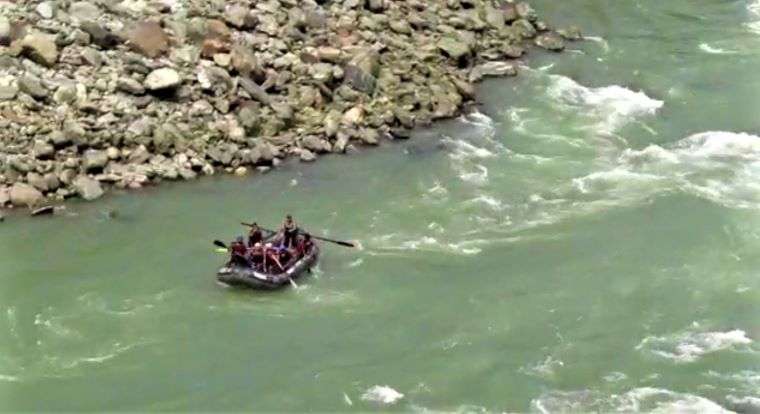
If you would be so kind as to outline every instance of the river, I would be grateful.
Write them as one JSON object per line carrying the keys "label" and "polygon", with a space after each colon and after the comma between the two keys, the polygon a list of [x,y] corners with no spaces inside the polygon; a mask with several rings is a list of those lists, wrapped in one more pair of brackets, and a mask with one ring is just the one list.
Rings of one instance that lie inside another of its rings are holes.
{"label": "river", "polygon": [[[312,165],[289,163],[275,172],[248,178],[216,177],[109,196],[95,203],[70,203],[63,217],[34,219],[14,215],[0,227],[0,410],[131,411],[337,411],[582,412],[587,411],[760,412],[760,71],[760,2],[704,0],[534,0],[540,15],[559,26],[578,24],[589,38],[562,54],[532,53],[518,78],[491,80],[481,85],[479,112],[416,132],[413,139],[345,157],[327,157]],[[314,233],[361,242],[360,250],[325,244],[318,270],[294,288],[268,294],[228,289],[213,282],[215,270],[226,258],[214,251],[211,241],[241,232],[240,221],[253,219],[274,227],[288,211]]]}

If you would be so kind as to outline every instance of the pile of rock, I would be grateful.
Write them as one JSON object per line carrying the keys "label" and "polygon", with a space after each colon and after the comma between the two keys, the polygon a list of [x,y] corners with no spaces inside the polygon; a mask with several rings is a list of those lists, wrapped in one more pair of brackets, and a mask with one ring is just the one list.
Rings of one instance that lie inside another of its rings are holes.
{"label": "pile of rock", "polygon": [[474,93],[473,83],[484,77],[516,75],[514,61],[532,44],[551,50],[563,50],[565,39],[579,39],[578,31],[553,32],[527,3],[492,0],[251,0],[56,1],[30,2],[0,0],[0,205],[32,206],[76,196],[90,200],[102,196],[105,187],[136,188],[165,180],[190,179],[220,171],[243,174],[251,168],[266,170],[290,154],[312,162],[319,154],[346,152],[353,145],[376,145],[380,140],[407,137],[406,130],[438,119],[455,116]]}

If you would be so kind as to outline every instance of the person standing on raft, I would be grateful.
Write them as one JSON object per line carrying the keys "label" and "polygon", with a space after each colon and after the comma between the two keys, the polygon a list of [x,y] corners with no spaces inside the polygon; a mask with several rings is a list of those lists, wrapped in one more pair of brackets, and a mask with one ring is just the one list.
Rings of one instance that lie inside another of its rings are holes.
{"label": "person standing on raft", "polygon": [[282,226],[281,231],[283,235],[283,246],[289,249],[295,247],[296,243],[296,239],[298,234],[298,229],[297,225],[295,221],[291,215],[287,215],[284,221]]}

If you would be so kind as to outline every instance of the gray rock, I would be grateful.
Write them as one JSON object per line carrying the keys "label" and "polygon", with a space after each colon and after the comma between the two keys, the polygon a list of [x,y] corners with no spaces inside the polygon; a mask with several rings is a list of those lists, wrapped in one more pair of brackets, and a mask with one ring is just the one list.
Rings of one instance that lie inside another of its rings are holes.
{"label": "gray rock", "polygon": [[270,105],[272,103],[272,99],[266,91],[252,80],[248,78],[240,78],[240,86],[254,99],[266,105]]}
{"label": "gray rock", "polygon": [[10,202],[10,191],[9,187],[0,187],[0,208],[9,202]]}
{"label": "gray rock", "polygon": [[359,139],[365,144],[370,145],[377,145],[379,142],[379,133],[374,129],[362,129],[359,135]]}
{"label": "gray rock", "polygon": [[354,89],[371,95],[375,89],[377,81],[377,76],[380,69],[379,60],[379,56],[377,52],[371,49],[366,49],[359,52],[353,57],[344,70],[344,79],[346,83]]}
{"label": "gray rock", "polygon": [[155,58],[167,51],[169,46],[168,37],[158,23],[151,21],[144,21],[136,24],[129,33],[127,38],[132,49],[150,58]]}
{"label": "gray rock", "polygon": [[316,155],[307,149],[301,149],[300,152],[299,157],[302,162],[312,162],[316,160]]}
{"label": "gray rock", "polygon": [[385,8],[386,7],[385,0],[366,0],[366,7],[371,11],[377,13],[382,12]]}
{"label": "gray rock", "polygon": [[443,37],[436,46],[448,56],[456,60],[459,60],[470,55],[471,51],[469,44],[459,39],[450,36]]}
{"label": "gray rock", "polygon": [[83,165],[85,172],[100,172],[105,168],[109,161],[109,159],[106,151],[95,150],[93,149],[88,149],[83,155]]}
{"label": "gray rock", "polygon": [[552,32],[547,32],[549,33],[544,33],[535,38],[534,42],[538,46],[548,50],[555,51],[562,51],[565,47],[565,43],[563,39],[559,34]]}
{"label": "gray rock", "polygon": [[9,45],[11,41],[11,28],[10,21],[4,16],[0,16],[0,45]]}
{"label": "gray rock", "polygon": [[48,91],[42,84],[40,79],[33,75],[29,74],[25,74],[18,79],[19,90],[31,96],[36,99],[45,99],[48,95]]}
{"label": "gray rock", "polygon": [[43,1],[38,4],[36,8],[37,13],[44,19],[52,19],[55,14],[55,10],[56,4],[51,1]]}
{"label": "gray rock", "polygon": [[332,80],[333,76],[333,66],[328,63],[317,63],[309,67],[309,72],[311,76],[315,81],[319,82],[328,83]]}
{"label": "gray rock", "polygon": [[238,120],[240,124],[247,132],[252,134],[256,132],[260,124],[259,112],[256,105],[249,104],[247,105],[243,105],[238,112]]}
{"label": "gray rock", "polygon": [[21,183],[16,183],[11,187],[9,195],[11,203],[15,206],[19,206],[32,207],[40,203],[43,199],[43,194],[38,190],[30,185]]}
{"label": "gray rock", "polygon": [[59,188],[61,184],[56,174],[52,172],[51,172],[44,175],[43,178],[45,185],[49,192],[50,191],[54,191],[58,189]]}
{"label": "gray rock", "polygon": [[54,149],[53,145],[41,140],[36,140],[33,147],[32,152],[33,156],[38,159],[49,159],[53,157],[55,153],[55,149]]}
{"label": "gray rock", "polygon": [[38,33],[29,33],[20,41],[21,53],[27,56],[32,60],[39,64],[46,66],[51,67],[58,61],[58,52],[55,40],[55,36]]}
{"label": "gray rock", "polygon": [[117,82],[117,89],[130,94],[135,95],[141,95],[145,93],[145,89],[142,84],[138,81],[132,78],[126,77],[120,77]]}
{"label": "gray rock", "polygon": [[29,184],[38,190],[42,192],[46,192],[49,190],[47,184],[42,175],[34,172],[27,173],[26,180],[28,184]]}
{"label": "gray rock", "polygon": [[69,7],[69,15],[74,18],[80,21],[91,20],[97,20],[101,15],[101,11],[98,6],[90,2],[86,1],[80,1],[72,3]]}
{"label": "gray rock", "polygon": [[84,200],[91,201],[101,197],[104,193],[104,192],[99,182],[93,179],[83,175],[79,175],[73,182],[72,185],[76,191]]}
{"label": "gray rock", "polygon": [[513,22],[511,27],[523,38],[531,38],[535,37],[537,33],[536,29],[528,20],[524,19],[519,19]]}
{"label": "gray rock", "polygon": [[511,58],[515,59],[521,57],[524,53],[524,49],[519,46],[511,44],[505,44],[501,50],[505,57]]}
{"label": "gray rock", "polygon": [[17,94],[19,89],[17,85],[12,77],[7,78],[7,83],[3,82],[0,78],[0,101],[6,101],[11,100],[15,98]]}
{"label": "gray rock", "polygon": [[142,164],[148,161],[152,155],[151,154],[144,145],[140,145],[131,152],[128,157],[128,162],[135,164]]}
{"label": "gray rock", "polygon": [[121,39],[109,30],[103,27],[97,22],[88,20],[80,23],[80,29],[89,34],[91,39],[92,43],[104,49],[110,49],[121,43]]}
{"label": "gray rock", "polygon": [[[86,139],[87,133],[83,126],[78,122],[69,118],[68,120],[64,121],[63,128],[63,135],[62,139],[64,142],[71,143],[80,144],[84,143]],[[54,141],[54,145],[58,146],[58,144]]]}
{"label": "gray rock", "polygon": [[487,62],[473,68],[470,72],[469,78],[470,82],[475,82],[480,80],[485,77],[492,77],[513,76],[517,75],[517,70],[513,64],[505,62]]}
{"label": "gray rock", "polygon": [[329,142],[325,140],[319,138],[315,136],[307,136],[301,140],[301,144],[304,148],[317,153],[323,153],[330,152],[332,148]]}
{"label": "gray rock", "polygon": [[505,28],[506,24],[505,16],[502,11],[497,9],[490,5],[486,5],[483,10],[483,17],[486,22],[493,28],[497,30],[501,30]]}
{"label": "gray rock", "polygon": [[399,20],[394,19],[388,24],[393,32],[407,35],[412,33],[412,29],[410,25],[407,21],[402,19],[397,19]]}
{"label": "gray rock", "polygon": [[248,29],[255,27],[258,21],[254,15],[252,15],[249,8],[238,4],[235,4],[226,6],[224,17],[226,22],[239,29],[247,28]]}
{"label": "gray rock", "polygon": [[54,206],[46,206],[44,207],[38,208],[32,211],[31,214],[33,216],[37,216],[54,214],[55,209]]}
{"label": "gray rock", "polygon": [[533,9],[531,5],[525,2],[521,2],[516,4],[516,12],[519,18],[525,19],[531,22],[537,20],[537,12]]}
{"label": "gray rock", "polygon": [[152,71],[146,78],[144,84],[145,88],[153,91],[171,89],[178,87],[182,83],[179,73],[173,69],[169,68],[162,68]]}

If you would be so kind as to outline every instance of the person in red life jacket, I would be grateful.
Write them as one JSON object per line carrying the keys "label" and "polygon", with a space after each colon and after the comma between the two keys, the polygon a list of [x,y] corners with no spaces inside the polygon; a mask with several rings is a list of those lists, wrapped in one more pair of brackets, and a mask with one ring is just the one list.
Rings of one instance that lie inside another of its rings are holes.
{"label": "person in red life jacket", "polygon": [[264,250],[260,242],[256,242],[249,250],[249,256],[251,261],[254,268],[259,267],[263,264],[264,260]]}
{"label": "person in red life jacket", "polygon": [[240,265],[247,266],[249,263],[246,257],[247,251],[244,242],[243,237],[238,237],[232,244],[231,242],[230,251],[231,253],[230,264],[236,264]]}
{"label": "person in red life jacket", "polygon": [[270,261],[275,263],[282,273],[284,269],[279,260],[278,250],[276,248],[272,247],[271,243],[267,243],[264,247],[264,255],[263,264],[265,271],[270,271],[272,266],[268,262]]}
{"label": "person in red life jacket", "polygon": [[298,242],[296,246],[296,251],[299,258],[303,257],[311,252],[311,250],[313,247],[313,242],[309,233],[305,233],[303,237]]}

